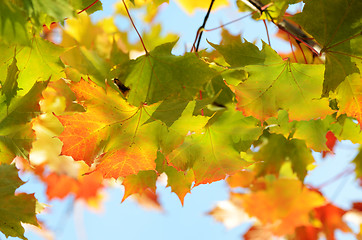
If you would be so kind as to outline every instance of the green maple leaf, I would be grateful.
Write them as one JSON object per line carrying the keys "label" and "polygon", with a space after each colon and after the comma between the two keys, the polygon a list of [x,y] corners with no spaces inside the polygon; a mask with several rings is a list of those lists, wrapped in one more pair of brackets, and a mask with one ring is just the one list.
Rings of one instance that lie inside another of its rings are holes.
{"label": "green maple leaf", "polygon": [[0,97],[0,154],[1,162],[11,162],[15,156],[20,156],[27,158],[31,148],[31,144],[34,138],[31,124],[28,122],[40,113],[39,105],[39,101],[41,97],[41,93],[45,88],[48,82],[38,82],[33,87],[25,96],[15,96],[8,107],[5,96]]}
{"label": "green maple leaf", "polygon": [[184,198],[187,193],[190,193],[191,187],[194,180],[194,174],[192,170],[186,171],[188,172],[179,171],[172,167],[168,166],[165,171],[166,172],[168,181],[167,186],[170,186],[172,192],[176,193],[180,200],[182,205],[184,205]]}
{"label": "green maple leaf", "polygon": [[[65,50],[63,48],[56,45],[39,37],[34,37],[31,46],[25,46],[21,48],[16,48],[16,64],[19,71],[17,80],[18,86],[18,90],[17,95],[24,96],[33,86],[37,82],[41,81],[56,80],[65,77],[64,70],[64,66],[59,57]],[[2,53],[0,57],[0,62],[6,63],[0,67],[0,72],[5,72],[5,67],[10,66],[13,60],[15,48],[0,44],[0,50]],[[6,80],[2,78],[7,74],[3,74],[0,79],[3,84]]]}
{"label": "green maple leaf", "polygon": [[280,134],[284,136],[286,138],[290,138],[288,137],[294,133],[296,121],[289,121],[288,111],[284,110],[280,110],[277,117],[272,117],[267,119],[266,121],[267,125],[267,129],[268,129],[270,133]]}
{"label": "green maple leaf", "polygon": [[18,172],[15,166],[11,165],[1,164],[0,167],[0,216],[1,214],[0,223],[0,231],[5,234],[6,237],[18,237],[22,239],[28,239],[24,237],[24,229],[20,223],[28,223],[37,226],[38,224],[35,213],[36,207],[36,200],[33,194],[27,194],[23,193],[15,195],[15,190],[19,187],[24,183],[18,176]]}
{"label": "green maple leaf", "polygon": [[14,4],[10,1],[6,1],[0,5],[0,36],[2,40],[9,44],[16,43],[22,45],[29,45],[30,41],[29,24],[27,23],[26,14],[23,10]]}
{"label": "green maple leaf", "polygon": [[282,135],[273,134],[268,137],[266,144],[262,146],[260,150],[254,155],[254,160],[260,163],[256,165],[256,170],[259,176],[262,176],[268,174],[273,174],[278,176],[281,167],[283,163],[289,160],[291,162],[293,171],[297,174],[298,178],[303,181],[307,173],[306,167],[315,161],[312,155],[310,150],[306,146],[304,141],[296,139],[288,140]]}
{"label": "green maple leaf", "polygon": [[75,16],[75,12],[69,1],[63,0],[31,0],[24,2],[24,7],[27,11],[29,15],[32,19],[34,21],[35,25],[40,27],[44,24],[49,25],[53,22],[63,22],[67,18]]}
{"label": "green maple leaf", "polygon": [[163,101],[153,113],[152,115],[145,124],[156,120],[160,120],[166,124],[169,127],[178,119],[181,117],[182,113],[188,104],[189,102],[183,99],[171,98],[172,99],[167,99]]}
{"label": "green maple leaf", "polygon": [[317,120],[303,121],[297,122],[295,127],[296,129],[294,133],[293,138],[295,138],[305,140],[307,147],[312,149],[315,151],[319,152],[324,151],[328,151],[328,148],[326,144],[327,138],[326,140],[326,135],[328,131],[328,127],[327,122],[319,119]]}
{"label": "green maple leaf", "polygon": [[131,62],[130,73],[124,78],[124,85],[130,88],[127,101],[133,105],[138,106],[142,103],[151,104],[165,99],[172,96],[176,96],[183,99],[193,100],[197,92],[202,89],[205,83],[209,81],[216,75],[215,71],[208,67],[209,66],[192,53],[187,53],[183,56],[175,56],[170,53],[176,42],[172,42],[158,46],[148,54],[142,56]]}
{"label": "green maple leaf", "polygon": [[11,105],[10,104],[10,102],[14,96],[16,96],[18,89],[18,84],[17,80],[19,72],[19,70],[16,64],[17,64],[17,61],[15,57],[14,56],[12,63],[8,68],[7,75],[5,82],[2,84],[1,91],[3,96],[4,94],[6,98],[5,102],[6,101],[7,106]]}
{"label": "green maple leaf", "polygon": [[268,64],[279,63],[281,59],[279,55],[271,48],[263,42],[263,47],[261,52],[258,47],[251,43],[245,40],[242,43],[240,38],[233,38],[228,41],[227,44],[221,45],[217,45],[209,42],[209,44],[215,48],[224,57],[226,62],[233,68],[244,67],[248,65],[253,65]]}
{"label": "green maple leaf", "polygon": [[204,133],[198,134],[192,134],[186,137],[184,142],[181,146],[170,153],[167,157],[169,164],[173,165],[176,169],[185,171],[191,168],[194,172],[196,185],[207,183],[223,179],[228,175],[232,174],[246,167],[248,163],[240,157],[240,151],[248,149],[254,140],[259,138],[262,132],[261,126],[260,128],[256,119],[244,117],[240,112],[231,111],[227,111],[217,118],[211,119]]}
{"label": "green maple leaf", "polygon": [[339,141],[344,140],[349,140],[353,143],[357,143],[361,144],[362,142],[362,134],[361,130],[360,125],[355,122],[350,118],[345,115],[341,115],[337,120],[336,123],[332,124],[330,127],[330,129],[335,135]]}
{"label": "green maple leaf", "polygon": [[320,99],[320,94],[322,90],[323,72],[323,65],[311,65],[292,63],[285,61],[278,64],[268,65],[249,65],[244,68],[249,73],[249,78],[235,88],[238,101],[238,106],[245,114],[255,116],[262,119],[276,115],[279,109],[283,109],[288,111],[291,120],[308,120],[313,118],[322,117],[332,112],[327,99]]}
{"label": "green maple leaf", "polygon": [[[85,80],[88,76],[99,85],[104,87],[106,78],[110,86],[114,84],[110,81],[114,78],[122,79],[122,76],[127,73],[129,59],[128,55],[118,48],[116,37],[127,38],[127,34],[119,31],[114,32],[113,41],[105,40],[104,35],[107,34],[105,28],[101,26],[113,27],[114,23],[112,19],[105,20],[96,24],[92,22],[89,16],[81,14],[77,19],[70,19],[66,22],[70,23],[63,31],[63,36],[61,45],[68,49],[68,50],[61,55],[61,59],[65,63],[66,67],[65,71],[69,79],[76,81],[83,77]],[[101,41],[106,43],[101,45],[95,44]],[[108,48],[108,43],[112,47]]]}
{"label": "green maple leaf", "polygon": [[170,127],[166,128],[160,128],[157,133],[158,144],[161,152],[165,155],[167,155],[175,149],[182,144],[187,134],[192,133],[198,133],[202,132],[204,127],[209,119],[209,117],[200,115],[194,116],[193,114],[197,106],[197,102],[191,100],[183,111],[180,117],[175,121],[173,123]]}
{"label": "green maple leaf", "polygon": [[333,120],[331,116],[327,116],[326,119],[321,120],[321,119],[306,121],[289,121],[288,113],[284,110],[280,110],[278,113],[278,118],[272,117],[267,120],[268,128],[270,133],[280,134],[288,139],[292,138],[304,140],[308,148],[310,148],[318,152],[325,151],[329,150],[326,144],[326,135]]}
{"label": "green maple leaf", "polygon": [[248,79],[240,79],[241,83],[234,88],[236,96],[238,108],[243,111],[246,115],[251,115],[263,120],[269,117],[276,116],[278,111],[281,109],[287,110],[291,120],[307,120],[325,115],[332,112],[329,108],[329,104],[327,99],[320,99],[320,95],[322,91],[323,75],[323,65],[311,65],[292,63],[288,60],[284,60],[272,49],[267,44],[263,43],[263,48],[261,51],[253,44],[246,42],[242,43],[239,39],[229,40],[225,45],[211,45],[215,48],[222,54],[226,61],[232,68],[223,72],[223,76],[227,79],[227,72],[241,69],[246,71],[248,75]]}
{"label": "green maple leaf", "polygon": [[353,48],[351,44],[351,39],[357,38],[361,38],[362,28],[362,24],[360,10],[362,7],[362,2],[358,0],[325,0],[317,1],[307,0],[302,13],[295,15],[292,19],[303,27],[308,33],[312,35],[315,39],[322,47],[321,52],[326,54],[326,59],[325,80],[323,84],[323,95],[327,97],[330,91],[334,91],[341,82],[350,74],[359,72],[350,57],[359,57],[357,50],[360,46]]}

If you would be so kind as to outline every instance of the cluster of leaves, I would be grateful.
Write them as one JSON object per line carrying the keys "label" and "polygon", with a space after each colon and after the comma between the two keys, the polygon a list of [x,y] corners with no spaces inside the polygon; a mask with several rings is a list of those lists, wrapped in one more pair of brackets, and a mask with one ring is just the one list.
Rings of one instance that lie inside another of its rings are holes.
{"label": "cluster of leaves", "polygon": [[[317,239],[321,231],[329,239],[334,239],[334,230],[351,231],[341,218],[347,212],[333,205],[317,190],[302,184],[314,159],[311,152],[331,152],[336,141],[349,140],[355,143],[362,143],[360,126],[362,121],[361,40],[361,2],[357,0],[305,1],[303,12],[287,18],[296,23],[319,44],[321,49],[318,55],[304,47],[298,48],[300,40],[291,41],[299,50],[282,57],[265,42],[261,50],[253,44],[223,30],[221,44],[210,43],[214,50],[210,52],[186,53],[181,56],[172,55],[172,50],[177,41],[177,35],[160,36],[161,26],[150,22],[152,29],[141,36],[144,42],[130,43],[127,34],[116,27],[112,17],[94,24],[87,15],[102,8],[99,1],[77,0],[58,0],[48,5],[46,0],[16,1],[7,0],[0,5],[0,85],[0,183],[2,196],[0,230],[7,236],[14,236],[25,239],[20,222],[36,224],[35,211],[36,201],[32,194],[14,194],[15,189],[21,185],[16,168],[9,164],[14,160],[22,171],[32,172],[46,184],[48,199],[63,198],[71,194],[91,204],[99,200],[99,192],[105,186],[104,179],[120,179],[125,188],[124,201],[129,195],[138,194],[140,201],[147,200],[157,204],[156,181],[161,174],[167,176],[167,184],[183,203],[185,195],[198,185],[215,182],[227,178],[231,193],[228,204],[238,211],[258,219],[255,224],[245,235],[246,239],[276,235],[299,239]],[[288,5],[299,1],[276,0],[261,2],[271,7],[254,18],[282,22]],[[151,22],[159,6],[167,0],[132,1],[135,7],[145,7],[149,13],[144,19]],[[179,2],[188,12],[198,7],[208,8],[210,1],[183,1]],[[230,214],[220,205],[209,213],[222,222],[226,222]],[[355,160],[357,177],[362,177],[362,159],[359,154]],[[120,2],[115,14],[127,15],[123,3],[132,6],[130,2]],[[362,211],[357,202],[351,210]],[[233,189],[246,188],[242,195]],[[21,202],[23,209],[12,207]],[[64,20],[68,26],[59,26]],[[303,58],[306,62],[298,63]]]}

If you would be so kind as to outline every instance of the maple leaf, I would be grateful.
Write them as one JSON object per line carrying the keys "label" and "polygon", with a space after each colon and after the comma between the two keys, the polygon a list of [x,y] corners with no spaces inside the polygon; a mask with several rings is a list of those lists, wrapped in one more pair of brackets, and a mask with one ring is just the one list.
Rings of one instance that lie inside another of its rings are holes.
{"label": "maple leaf", "polygon": [[317,152],[324,151],[328,150],[326,140],[327,142],[326,135],[331,124],[334,120],[327,116],[326,119],[319,119],[307,121],[289,121],[288,112],[284,110],[280,110],[278,113],[278,118],[272,117],[267,120],[269,132],[271,133],[282,134],[286,138],[292,138],[304,140],[308,148],[310,148]]}
{"label": "maple leaf", "polygon": [[24,229],[20,223],[28,223],[37,226],[38,224],[35,214],[36,200],[33,194],[29,194],[21,193],[15,195],[15,190],[19,187],[24,183],[18,176],[18,171],[14,165],[0,164],[0,211],[1,216],[0,223],[0,231],[5,234],[6,237],[12,236],[13,237],[18,237],[22,239],[27,239],[24,235]]}
{"label": "maple leaf", "polygon": [[298,178],[303,181],[307,173],[306,169],[309,164],[315,162],[310,150],[306,146],[304,141],[296,139],[289,140],[285,139],[282,135],[276,135],[272,134],[268,139],[266,144],[260,148],[260,149],[254,156],[254,160],[261,163],[256,165],[256,170],[259,176],[270,174],[274,174],[278,176],[281,167],[284,162],[288,160],[291,161],[293,171],[297,174]]}
{"label": "maple leaf", "polygon": [[148,190],[149,190],[155,194],[156,188],[157,173],[153,170],[148,170],[150,171],[140,171],[135,175],[129,175],[123,180],[122,184],[123,184],[125,188],[125,192],[123,198],[122,197],[122,202],[131,195],[137,193],[141,195]]}
{"label": "maple leaf", "polygon": [[179,170],[185,170],[192,168],[195,175],[195,185],[210,183],[224,178],[227,176],[235,173],[249,164],[241,158],[239,152],[248,149],[252,143],[261,135],[262,130],[258,125],[258,121],[250,117],[245,117],[239,112],[230,110],[223,113],[218,117],[211,119],[204,133],[200,134],[192,134],[186,137],[184,142],[180,147],[176,149],[167,156],[168,162],[174,166]]}
{"label": "maple leaf", "polygon": [[302,240],[306,239],[311,240],[317,240],[319,239],[318,235],[319,236],[320,229],[312,226],[300,226],[295,229],[295,234],[296,240]]}
{"label": "maple leaf", "polygon": [[202,89],[204,84],[211,80],[217,73],[209,67],[206,63],[201,60],[193,53],[187,53],[183,56],[175,56],[170,53],[176,42],[171,42],[159,46],[149,53],[136,59],[131,62],[129,73],[124,80],[124,85],[130,89],[127,99],[129,103],[135,106],[139,106],[143,103],[152,104],[170,97],[176,96],[183,99],[193,100],[196,94]]}
{"label": "maple leaf", "polygon": [[84,160],[90,167],[97,157],[97,163],[95,171],[101,172],[105,178],[112,178],[124,177],[128,175],[135,174],[142,170],[150,170],[155,168],[155,162],[158,145],[156,139],[158,137],[150,132],[157,131],[158,127],[162,128],[163,126],[157,122],[141,126],[155,109],[147,108],[150,112],[148,113],[145,107],[137,108],[129,105],[119,94],[116,90],[106,85],[106,90],[89,81],[82,80],[71,87],[78,100],[86,108],[86,112],[70,115],[56,116],[64,126],[64,130],[59,137],[63,144],[62,154],[71,156],[77,161]]}
{"label": "maple leaf", "polygon": [[263,190],[241,195],[242,201],[242,205],[248,214],[256,217],[264,224],[271,224],[270,230],[276,235],[285,235],[293,232],[295,227],[309,224],[309,212],[315,208],[324,204],[324,198],[316,192],[312,191],[305,187],[303,187],[300,181],[293,179],[278,179],[271,182],[267,182],[267,188]]}
{"label": "maple leaf", "polygon": [[145,170],[150,170],[155,169],[156,165],[155,163],[156,155],[157,148],[151,145],[143,144],[141,148],[135,144],[131,145],[133,146],[126,147],[116,150],[107,152],[107,153],[99,159],[100,163],[97,165],[96,170],[102,173],[105,178],[112,178],[125,177],[129,175],[136,174],[140,171]]}
{"label": "maple leaf", "polygon": [[191,133],[199,133],[203,132],[204,127],[207,123],[210,117],[199,115],[195,116],[193,115],[197,107],[197,101],[192,101],[187,104],[181,115],[177,120],[173,122],[173,119],[180,109],[175,106],[175,108],[170,108],[175,110],[172,114],[168,111],[164,112],[159,111],[164,102],[160,104],[158,108],[154,111],[151,117],[144,124],[154,121],[153,116],[166,123],[167,127],[172,120],[171,126],[166,129],[164,128],[160,129],[161,131],[156,132],[157,136],[157,140],[160,147],[160,152],[162,152],[163,156],[167,156],[171,152],[178,147],[184,142],[185,137]]}
{"label": "maple leaf", "polygon": [[99,191],[103,186],[102,181],[103,179],[101,173],[94,173],[77,178],[74,178],[64,174],[58,174],[53,172],[46,176],[40,175],[47,188],[46,190],[46,194],[49,200],[56,198],[62,199],[70,195],[70,194],[74,194],[76,199],[83,199],[89,201],[96,198]]}
{"label": "maple leaf", "polygon": [[[85,14],[81,14],[77,19],[71,19],[67,20],[68,24],[66,29],[63,30],[63,36],[61,45],[68,50],[61,55],[62,60],[67,66],[65,72],[68,78],[74,81],[78,81],[81,77],[85,78],[89,77],[100,86],[104,86],[105,80],[107,78],[109,85],[111,79],[116,77],[120,74],[127,70],[127,64],[129,60],[128,54],[124,53],[125,50],[122,43],[123,51],[119,49],[119,42],[123,42],[123,38],[127,38],[126,34],[121,32],[117,29],[113,20],[111,19],[105,20],[96,24],[92,22],[90,17]],[[113,37],[108,36],[108,31],[112,32]]]}
{"label": "maple leaf", "polygon": [[271,48],[263,42],[263,47],[261,52],[258,47],[251,43],[246,40],[242,43],[240,37],[231,37],[229,36],[224,44],[220,45],[214,44],[210,42],[208,43],[214,48],[224,57],[226,62],[233,68],[244,67],[248,65],[256,65],[263,64],[267,65],[280,63],[281,59],[279,55]]}
{"label": "maple leaf", "polygon": [[38,103],[41,96],[41,92],[45,89],[47,82],[37,82],[25,96],[15,96],[8,107],[5,96],[0,96],[0,152],[1,162],[10,163],[16,155],[28,158],[28,155],[31,148],[31,144],[34,139],[34,135],[31,128],[32,126],[30,122],[39,112],[39,105]]}
{"label": "maple leaf", "polygon": [[326,235],[326,239],[329,240],[334,240],[335,238],[335,230],[338,229],[344,232],[350,232],[351,230],[345,222],[343,222],[342,218],[346,211],[337,207],[330,203],[327,204],[319,207],[315,209],[316,217],[318,219],[322,222],[322,229],[323,231]]}
{"label": "maple leaf", "polygon": [[[39,37],[34,37],[30,46],[25,46],[19,49],[14,46],[10,47],[0,43],[0,50],[2,53],[0,57],[0,61],[4,63],[0,69],[5,70],[4,68],[11,65],[13,58],[16,57],[16,65],[19,71],[17,78],[17,96],[23,96],[28,93],[33,86],[38,82],[43,81],[48,81],[53,79],[57,80],[61,78],[65,77],[64,70],[64,66],[59,57],[60,54],[64,52],[63,48],[43,39]],[[6,73],[0,77],[0,81],[4,84]]]}
{"label": "maple leaf", "polygon": [[347,76],[359,72],[355,65],[355,63],[351,61],[352,57],[358,57],[357,48],[351,48],[351,39],[358,37],[361,38],[361,31],[362,25],[360,19],[360,10],[362,7],[362,2],[357,0],[347,1],[349,0],[327,0],[315,1],[307,0],[302,13],[296,14],[292,19],[303,27],[308,33],[312,35],[315,39],[322,47],[321,53],[326,53],[326,59],[325,64],[326,66],[324,75],[325,79],[323,86],[323,95],[328,96],[329,92],[335,90],[340,83],[344,81]]}
{"label": "maple leaf", "polygon": [[330,130],[332,131],[339,141],[345,140],[349,140],[353,143],[362,143],[362,137],[361,126],[352,119],[348,117],[345,115],[341,115],[336,121],[336,123],[330,126]]}
{"label": "maple leaf", "polygon": [[18,79],[19,70],[16,64],[17,64],[17,61],[15,57],[14,57],[11,65],[9,66],[6,79],[4,83],[3,83],[1,87],[1,91],[2,95],[5,95],[6,99],[6,103],[8,107],[10,104],[11,99],[17,94],[18,88],[17,77]]}
{"label": "maple leaf", "polygon": [[235,39],[235,42],[222,46],[213,45],[224,57],[227,62],[234,68],[242,68],[248,73],[249,77],[234,88],[238,102],[237,107],[247,115],[251,115],[263,120],[269,117],[276,116],[280,109],[288,110],[290,120],[308,120],[319,117],[323,117],[332,112],[327,99],[320,99],[320,94],[322,90],[323,72],[324,68],[323,65],[309,65],[292,63],[288,60],[283,60],[267,44],[263,43],[263,48],[261,52],[253,45],[247,42],[241,43]]}
{"label": "maple leaf", "polygon": [[266,66],[247,66],[245,68],[249,75],[249,78],[235,88],[239,108],[248,115],[252,115],[262,119],[269,117],[276,116],[277,112],[280,108],[287,110],[289,114],[290,120],[307,120],[319,117],[323,117],[333,112],[329,108],[327,99],[318,99],[321,91],[323,65],[307,65],[287,62]]}
{"label": "maple leaf", "polygon": [[10,43],[14,42],[23,45],[28,45],[30,42],[30,35],[28,32],[28,26],[26,18],[22,14],[24,13],[22,9],[17,6],[11,2],[7,1],[0,6],[0,15],[2,16],[0,19],[0,26],[1,39],[5,40],[5,42]]}
{"label": "maple leaf", "polygon": [[256,173],[252,171],[241,171],[227,178],[227,182],[231,188],[241,187],[246,188],[250,186],[250,185],[254,180],[256,176]]}
{"label": "maple leaf", "polygon": [[168,166],[165,171],[166,172],[168,181],[167,186],[170,186],[172,192],[176,193],[180,200],[182,205],[184,205],[184,198],[188,192],[190,194],[190,190],[194,181],[194,174],[192,170],[186,171],[188,172],[178,171],[175,168]]}
{"label": "maple leaf", "polygon": [[99,153],[102,147],[100,144],[108,135],[113,123],[122,123],[122,121],[132,116],[136,111],[138,110],[129,106],[109,87],[107,92],[102,88],[91,82],[86,82],[85,80],[81,80],[80,82],[72,86],[72,90],[75,92],[77,99],[87,107],[87,113],[77,113],[72,115],[56,116],[65,127],[59,138],[63,143],[62,154],[72,156],[76,160],[83,160],[89,165],[93,164],[94,159]]}
{"label": "maple leaf", "polygon": [[345,80],[339,86],[336,90],[337,94],[336,97],[338,101],[339,111],[338,113],[341,114],[345,113],[349,116],[356,118],[362,127],[362,89],[361,78],[359,74],[353,74],[348,76],[347,76]]}
{"label": "maple leaf", "polygon": [[315,151],[319,152],[328,150],[328,148],[326,144],[327,140],[326,136],[327,132],[327,124],[323,121],[319,119],[317,120],[304,121],[300,121],[296,124],[295,128],[296,128],[293,138],[301,139],[305,140],[307,147],[312,149]]}
{"label": "maple leaf", "polygon": [[152,115],[145,124],[156,120],[160,120],[166,124],[169,128],[177,119],[179,119],[187,106],[189,102],[182,99],[176,99],[173,98],[169,99],[165,99],[158,107],[153,113]]}

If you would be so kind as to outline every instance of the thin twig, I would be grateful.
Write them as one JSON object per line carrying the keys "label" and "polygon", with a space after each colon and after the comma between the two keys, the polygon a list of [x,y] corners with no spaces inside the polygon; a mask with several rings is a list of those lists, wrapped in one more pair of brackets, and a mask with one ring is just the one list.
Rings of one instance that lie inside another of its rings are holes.
{"label": "thin twig", "polygon": [[248,17],[254,13],[255,12],[248,14],[244,16],[231,21],[221,25],[220,26],[209,29],[204,29],[203,31],[207,32],[216,30],[224,27],[230,24],[234,23],[243,19],[247,17]]}
{"label": "thin twig", "polygon": [[142,38],[136,27],[132,18],[130,14],[126,4],[124,0],[122,0],[123,3],[126,11],[133,26],[137,34],[138,35],[142,45],[145,51],[145,52],[147,56],[149,52],[147,50],[144,43]]}
{"label": "thin twig", "polygon": [[264,27],[265,25],[268,40],[269,46],[271,46],[271,43],[269,34],[267,25],[265,19],[263,19]]}
{"label": "thin twig", "polygon": [[[208,10],[203,22],[202,27],[201,25],[197,32],[194,43],[191,50],[195,50],[195,52],[198,52],[199,47],[201,40],[204,28],[205,28],[207,20],[208,20],[212,7],[215,1],[216,0],[211,0],[211,2]],[[196,46],[195,47],[196,40],[197,42]]]}
{"label": "thin twig", "polygon": [[338,174],[332,178],[323,183],[316,187],[316,188],[321,189],[325,187],[339,179],[344,176],[347,175],[351,174],[354,170],[354,167],[349,166],[347,167],[342,171]]}

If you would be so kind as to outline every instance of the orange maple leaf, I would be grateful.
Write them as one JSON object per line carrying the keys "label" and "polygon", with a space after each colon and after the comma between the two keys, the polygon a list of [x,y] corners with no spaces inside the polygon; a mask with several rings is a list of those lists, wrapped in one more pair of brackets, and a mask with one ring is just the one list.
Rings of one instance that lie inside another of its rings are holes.
{"label": "orange maple leaf", "polygon": [[156,189],[156,185],[157,175],[155,171],[141,171],[136,175],[130,175],[125,178],[122,184],[123,184],[125,188],[125,192],[122,201],[123,202],[126,198],[135,193],[139,193],[141,195],[146,191],[148,190],[154,193],[155,193]]}
{"label": "orange maple leaf", "polygon": [[104,141],[112,130],[112,126],[118,123],[120,124],[137,112],[137,108],[130,106],[113,90],[109,87],[105,90],[89,80],[89,83],[82,79],[81,81],[71,87],[76,95],[78,101],[86,108],[86,112],[78,113],[71,115],[56,116],[65,128],[59,138],[63,143],[62,154],[72,156],[74,160],[78,161],[83,160],[90,166],[94,161],[95,157],[99,154],[102,149],[102,145],[101,142]]}
{"label": "orange maple leaf", "polygon": [[258,191],[248,194],[242,195],[242,204],[246,212],[253,216],[257,217],[263,224],[272,225],[271,230],[275,235],[283,235],[293,233],[295,228],[296,227],[309,224],[309,212],[315,208],[324,204],[324,200],[322,196],[316,192],[310,190],[302,185],[300,181],[293,179],[279,179],[269,183],[266,190]]}
{"label": "orange maple leaf", "polygon": [[298,240],[306,240],[304,239],[313,240],[318,240],[319,238],[318,236],[320,229],[312,226],[300,226],[295,229],[295,239]]}
{"label": "orange maple leaf", "polygon": [[101,158],[100,163],[96,168],[96,170],[102,173],[105,178],[112,178],[125,177],[129,175],[136,174],[140,171],[145,170],[150,170],[155,169],[156,165],[155,161],[157,152],[152,149],[143,149],[137,146],[133,145],[123,149],[112,151],[106,154]]}
{"label": "orange maple leaf", "polygon": [[344,232],[350,232],[351,230],[347,225],[342,219],[343,215],[347,212],[345,210],[341,209],[330,203],[326,204],[326,205],[319,207],[315,209],[316,217],[316,218],[320,220],[323,224],[322,229],[326,236],[327,240],[332,240],[336,239],[334,234],[336,229],[339,229]]}
{"label": "orange maple leaf", "polygon": [[59,138],[63,143],[62,154],[71,156],[77,161],[83,160],[90,166],[97,160],[96,171],[102,173],[103,177],[112,178],[125,177],[129,175],[136,174],[140,171],[155,169],[156,165],[155,162],[158,144],[148,138],[152,138],[147,130],[143,133],[141,129],[150,129],[158,123],[149,124],[141,128],[140,125],[150,116],[143,114],[143,105],[139,108],[131,106],[122,98],[118,92],[107,85],[105,89],[96,85],[90,79],[88,82],[83,79],[71,87],[76,95],[77,100],[87,111],[70,115],[57,116],[64,127],[64,130]]}
{"label": "orange maple leaf", "polygon": [[52,173],[47,176],[42,177],[43,181],[47,186],[46,194],[50,200],[56,198],[62,199],[66,197],[70,194],[74,194],[76,199],[80,199],[89,200],[96,198],[99,190],[103,188],[102,177],[100,173],[95,173],[83,176],[78,179],[76,179],[66,175],[60,175],[56,173]]}

